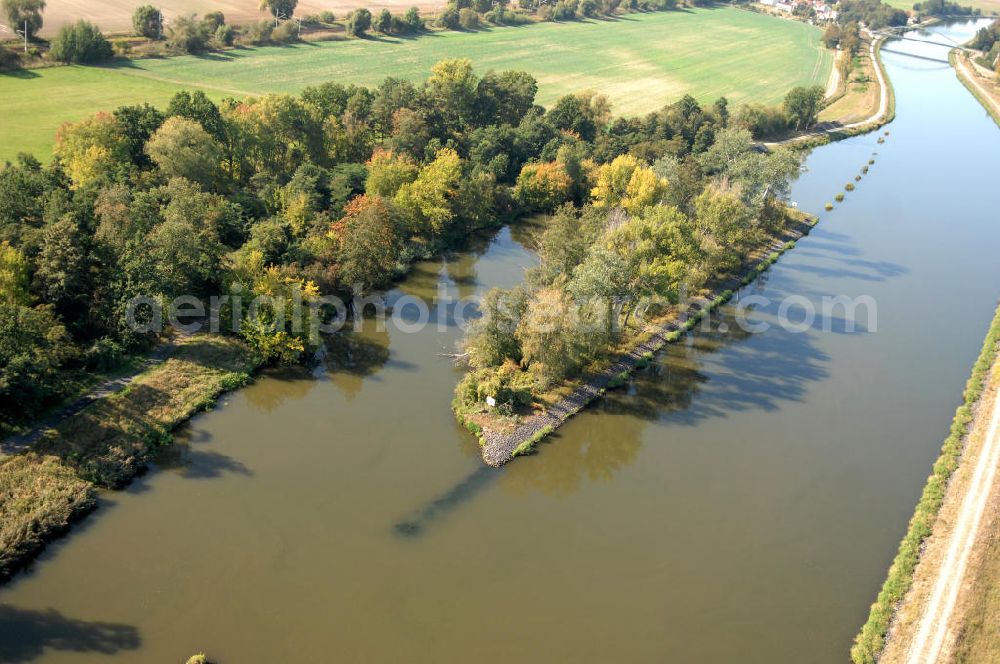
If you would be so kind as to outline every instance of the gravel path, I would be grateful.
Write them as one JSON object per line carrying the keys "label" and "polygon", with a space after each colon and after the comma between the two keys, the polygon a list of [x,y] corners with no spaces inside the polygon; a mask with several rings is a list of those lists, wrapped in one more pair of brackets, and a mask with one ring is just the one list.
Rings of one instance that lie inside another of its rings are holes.
{"label": "gravel path", "polygon": [[747,264],[741,274],[714,285],[709,294],[690,305],[676,320],[662,326],[648,339],[621,356],[601,373],[592,376],[572,393],[545,411],[522,420],[512,431],[492,431],[485,427],[481,436],[481,452],[484,463],[498,468],[511,460],[521,445],[559,427],[571,417],[600,396],[613,378],[622,373],[631,373],[644,354],[657,352],[667,343],[666,336],[677,329],[687,320],[726,290],[735,292],[741,287],[744,274],[751,274],[773,251],[780,251],[788,241],[798,240],[810,230],[809,224],[799,223],[785,230],[781,237],[772,243],[762,257]]}
{"label": "gravel path", "polygon": [[997,468],[1000,463],[1000,399],[997,399],[989,419],[987,434],[982,447],[977,456],[976,463],[956,521],[951,527],[945,556],[937,572],[931,593],[924,607],[916,634],[910,647],[907,659],[908,664],[933,664],[946,658],[942,657],[946,639],[952,632],[955,626],[952,620],[959,593],[962,588],[968,563],[997,474]]}

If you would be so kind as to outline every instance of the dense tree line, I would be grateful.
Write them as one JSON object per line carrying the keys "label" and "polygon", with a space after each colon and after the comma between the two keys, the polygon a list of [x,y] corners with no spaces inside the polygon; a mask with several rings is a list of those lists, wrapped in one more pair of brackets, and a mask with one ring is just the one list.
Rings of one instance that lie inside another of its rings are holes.
{"label": "dense tree line", "polygon": [[906,11],[895,8],[880,0],[841,0],[838,6],[838,22],[844,25],[851,23],[864,24],[868,27],[875,30],[887,27],[903,26],[907,24],[909,17]]}
{"label": "dense tree line", "polygon": [[[535,104],[536,80],[520,71],[476,73],[467,59],[440,62],[422,85],[389,77],[374,89],[331,82],[309,87],[299,95],[269,95],[216,105],[201,92],[180,92],[163,111],[148,105],[127,106],[61,126],[50,166],[26,155],[0,169],[0,326],[15,331],[0,346],[0,419],[14,421],[59,398],[61,369],[102,367],[153,342],[152,336],[135,332],[126,315],[131,299],[146,295],[164,303],[182,295],[265,294],[308,300],[322,294],[346,294],[381,287],[399,275],[411,261],[463,240],[476,229],[492,226],[524,213],[589,202],[599,190],[594,209],[634,211],[644,223],[669,228],[677,219],[649,218],[644,211],[650,201],[667,204],[689,218],[704,218],[735,205],[748,224],[763,197],[767,168],[747,146],[748,132],[738,133],[739,150],[730,149],[735,125],[724,98],[707,108],[688,97],[641,118],[613,118],[607,98],[590,92],[564,97],[547,110]],[[289,327],[266,328],[282,312],[272,312],[241,332],[267,361],[295,362],[310,356],[312,341]],[[707,177],[723,174],[741,187],[702,194]]]}

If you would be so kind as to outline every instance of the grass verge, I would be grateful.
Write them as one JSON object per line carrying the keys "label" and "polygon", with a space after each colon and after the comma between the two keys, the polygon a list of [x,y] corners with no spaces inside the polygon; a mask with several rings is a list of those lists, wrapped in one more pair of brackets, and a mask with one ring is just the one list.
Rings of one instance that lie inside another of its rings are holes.
{"label": "grass verge", "polygon": [[851,659],[856,664],[875,664],[884,647],[886,635],[898,603],[908,593],[913,581],[913,573],[920,556],[922,544],[930,534],[942,504],[949,480],[958,466],[969,427],[973,419],[973,410],[985,387],[990,369],[996,357],[1000,340],[1000,308],[998,308],[963,394],[963,402],[956,411],[949,435],[944,442],[940,455],[935,463],[886,579],[870,611],[868,619],[856,637],[851,652]]}
{"label": "grass verge", "polygon": [[[955,70],[958,78],[966,88],[980,103],[989,114],[994,121],[1000,127],[1000,113],[997,112],[990,99],[986,98],[983,94],[963,73],[957,64],[957,60],[958,56],[956,51],[952,50],[949,54],[949,62]],[[1000,93],[996,99],[1000,102]]]}
{"label": "grass verge", "polygon": [[158,446],[171,442],[171,432],[194,414],[211,407],[219,394],[246,385],[257,365],[241,341],[218,336],[200,335],[184,340],[170,358],[136,378],[126,389],[96,402],[44,433],[31,451],[0,460],[0,578],[4,578],[40,550],[45,543],[62,532],[72,520],[95,506],[95,487],[120,488],[144,468],[151,452]]}

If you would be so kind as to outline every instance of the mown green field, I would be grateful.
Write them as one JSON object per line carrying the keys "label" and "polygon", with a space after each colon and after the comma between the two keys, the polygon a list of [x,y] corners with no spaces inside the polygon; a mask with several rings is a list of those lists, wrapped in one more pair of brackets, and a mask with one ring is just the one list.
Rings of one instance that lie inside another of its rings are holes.
{"label": "mown green field", "polygon": [[609,95],[618,114],[629,115],[652,111],[688,92],[704,103],[725,95],[734,106],[749,101],[778,102],[793,85],[827,83],[832,56],[819,45],[820,29],[805,24],[728,8],[621,16],[615,20],[597,20],[498,28],[476,32],[440,32],[414,39],[381,38],[240,49],[206,55],[130,61],[107,67],[59,67],[0,77],[0,159],[9,159],[21,150],[47,156],[60,123],[123,104],[145,101],[161,106],[180,87],[201,88],[215,98],[275,92],[297,92],[308,85],[328,80],[374,85],[387,75],[419,80],[426,78],[432,65],[445,58],[471,57],[478,71],[510,69],[529,70],[539,81],[539,103],[547,104],[565,94],[590,88]]}
{"label": "mown green field", "polygon": [[[993,15],[1000,14],[1000,0],[957,0],[958,4],[981,9],[986,14]],[[897,8],[907,10],[912,10],[914,5],[918,0],[885,0],[886,3]]]}

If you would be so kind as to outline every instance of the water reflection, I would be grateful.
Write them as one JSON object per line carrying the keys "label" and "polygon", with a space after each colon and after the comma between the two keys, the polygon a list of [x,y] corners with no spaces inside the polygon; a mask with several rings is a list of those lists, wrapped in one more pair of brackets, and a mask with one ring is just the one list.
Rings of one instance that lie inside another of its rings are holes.
{"label": "water reflection", "polygon": [[388,330],[378,324],[374,318],[365,318],[345,328],[340,333],[326,337],[324,365],[325,375],[341,390],[349,401],[360,393],[366,379],[374,375],[386,365],[390,358],[390,339]]}

